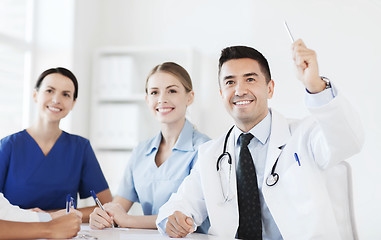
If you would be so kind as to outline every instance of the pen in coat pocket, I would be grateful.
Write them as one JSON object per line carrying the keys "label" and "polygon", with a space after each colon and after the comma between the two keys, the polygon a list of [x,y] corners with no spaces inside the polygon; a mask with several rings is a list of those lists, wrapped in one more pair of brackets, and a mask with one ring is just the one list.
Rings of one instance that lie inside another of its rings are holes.
{"label": "pen in coat pocket", "polygon": [[297,154],[298,153],[294,153],[295,160],[296,160],[299,166],[301,166],[299,158]]}

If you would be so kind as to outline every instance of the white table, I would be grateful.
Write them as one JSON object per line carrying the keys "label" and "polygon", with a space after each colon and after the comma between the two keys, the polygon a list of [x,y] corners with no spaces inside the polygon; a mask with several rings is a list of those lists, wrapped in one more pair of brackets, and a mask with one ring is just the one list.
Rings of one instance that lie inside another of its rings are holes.
{"label": "white table", "polygon": [[[140,229],[118,228],[109,228],[101,230],[93,230],[86,224],[81,224],[81,230],[78,235],[75,239],[87,239],[110,240],[158,240],[167,240],[171,238],[163,236],[156,230]],[[188,235],[185,239],[221,239],[214,236],[204,234],[194,233]]]}

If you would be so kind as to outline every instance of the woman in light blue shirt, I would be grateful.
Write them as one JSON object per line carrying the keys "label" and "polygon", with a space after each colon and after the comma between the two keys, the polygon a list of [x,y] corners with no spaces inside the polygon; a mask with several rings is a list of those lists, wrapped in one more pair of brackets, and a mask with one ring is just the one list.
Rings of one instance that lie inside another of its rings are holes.
{"label": "woman in light blue shirt", "polygon": [[[197,159],[198,146],[209,140],[207,136],[198,132],[186,118],[186,109],[193,102],[194,94],[191,79],[186,70],[176,63],[166,62],[155,67],[151,72],[146,81],[146,101],[149,108],[161,125],[161,131],[153,138],[141,143],[135,148],[127,165],[121,185],[113,202],[104,205],[106,213],[97,207],[90,216],[90,226],[95,229],[110,227],[113,221],[121,227],[140,228],[156,228],[155,222],[159,209],[179,187],[185,177],[189,174]],[[133,216],[126,214],[134,202],[140,202],[145,216]]]}

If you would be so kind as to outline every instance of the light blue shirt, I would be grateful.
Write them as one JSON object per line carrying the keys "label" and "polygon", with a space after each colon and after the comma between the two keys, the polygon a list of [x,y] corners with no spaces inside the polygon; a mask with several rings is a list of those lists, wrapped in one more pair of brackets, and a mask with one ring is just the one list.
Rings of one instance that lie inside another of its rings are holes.
{"label": "light blue shirt", "polygon": [[[262,186],[264,179],[264,174],[268,149],[269,138],[271,131],[272,116],[270,110],[265,118],[249,131],[254,137],[250,142],[248,146],[250,152],[252,156],[256,171],[262,214],[262,236],[263,240],[281,240],[283,239],[279,230],[274,220],[264,199],[262,190]],[[333,99],[336,94],[336,91],[333,85],[331,89],[327,89],[319,93],[313,94],[306,93],[305,102],[308,107],[318,107],[326,104]],[[240,141],[239,136],[243,133],[239,128],[235,127],[234,132],[235,152],[236,166],[238,162],[240,149]]]}
{"label": "light blue shirt", "polygon": [[125,170],[124,177],[116,194],[133,202],[140,202],[142,206],[145,215],[157,215],[160,207],[168,201],[172,193],[176,192],[185,177],[189,175],[197,159],[198,150],[198,146],[207,141],[211,139],[210,138],[194,129],[193,125],[187,119],[180,134],[169,158],[158,168],[155,162],[155,158],[158,151],[162,136],[161,132],[153,138],[147,141],[140,143],[134,150]]}

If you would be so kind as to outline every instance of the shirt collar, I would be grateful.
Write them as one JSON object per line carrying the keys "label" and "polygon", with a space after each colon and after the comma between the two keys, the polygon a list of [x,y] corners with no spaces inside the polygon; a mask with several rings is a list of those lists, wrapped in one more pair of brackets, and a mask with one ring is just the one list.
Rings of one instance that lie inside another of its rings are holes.
{"label": "shirt collar", "polygon": [[[182,130],[178,138],[174,147],[172,148],[174,149],[182,151],[194,151],[193,142],[193,133],[194,129],[192,124],[186,119]],[[148,146],[147,147],[146,155],[150,154],[154,151],[159,148],[162,137],[161,130],[152,140]]]}
{"label": "shirt collar", "polygon": [[[267,140],[269,137],[271,129],[271,122],[272,116],[270,111],[268,111],[268,113],[264,119],[253,127],[253,128],[248,131],[263,144],[264,144],[268,141]],[[235,144],[238,145],[239,145],[239,137],[243,132],[237,127],[236,126],[234,132]]]}
{"label": "shirt collar", "polygon": [[179,150],[182,151],[194,151],[193,142],[193,134],[194,128],[192,124],[187,120],[185,120],[184,126],[181,132],[173,149]]}
{"label": "shirt collar", "polygon": [[158,150],[161,141],[162,135],[161,136],[161,131],[150,141],[149,142],[146,148],[146,155],[148,155],[155,151],[157,148]]}

